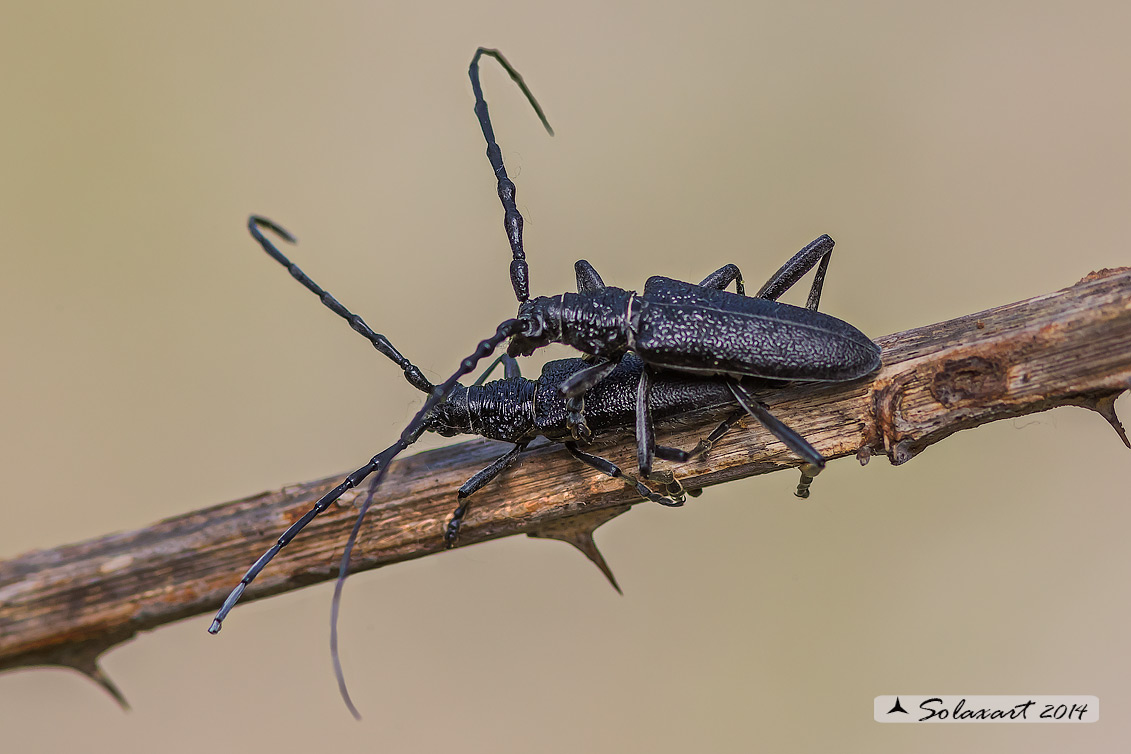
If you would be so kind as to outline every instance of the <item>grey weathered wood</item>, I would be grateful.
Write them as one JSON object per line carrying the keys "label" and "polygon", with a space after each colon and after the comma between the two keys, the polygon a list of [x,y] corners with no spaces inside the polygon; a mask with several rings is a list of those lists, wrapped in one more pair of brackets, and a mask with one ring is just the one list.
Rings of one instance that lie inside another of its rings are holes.
{"label": "grey weathered wood", "polygon": [[[1115,397],[1131,386],[1131,269],[1096,272],[1070,288],[980,313],[882,338],[885,365],[874,378],[850,384],[795,386],[763,397],[772,410],[830,459],[855,454],[862,462],[881,452],[897,465],[954,432],[993,421],[1066,405],[1088,406],[1104,415],[1128,442],[1112,410]],[[147,528],[23,555],[0,564],[0,669],[46,664],[75,667],[116,693],[96,667],[97,655],[141,631],[185,617],[214,612],[248,566],[340,476],[285,487],[168,519]],[[457,486],[500,454],[504,446],[477,439],[396,461],[377,496],[353,558],[354,572],[441,551],[443,525],[453,509]],[[581,465],[558,447],[532,449],[518,466],[479,492],[461,534],[461,545],[519,533],[555,535],[551,525],[571,516],[623,506],[637,500],[624,486]],[[256,580],[243,599],[250,601],[335,577],[342,546],[363,493],[353,491],[312,523]],[[679,478],[691,489],[785,468],[797,461],[761,428],[745,422],[704,458],[678,467]],[[718,413],[684,418],[665,435],[664,443],[690,448],[718,420]],[[601,452],[630,469],[635,455],[631,437]]]}

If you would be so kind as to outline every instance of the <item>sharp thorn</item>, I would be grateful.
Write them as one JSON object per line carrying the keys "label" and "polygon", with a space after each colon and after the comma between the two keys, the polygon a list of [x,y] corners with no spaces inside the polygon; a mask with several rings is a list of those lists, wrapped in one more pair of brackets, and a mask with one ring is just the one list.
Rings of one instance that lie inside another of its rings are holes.
{"label": "sharp thorn", "polygon": [[1116,413],[1114,406],[1116,400],[1123,391],[1118,391],[1096,399],[1090,403],[1090,407],[1098,413],[1111,425],[1127,448],[1131,448],[1131,443],[1125,430]]}
{"label": "sharp thorn", "polygon": [[536,530],[528,533],[529,537],[556,539],[573,545],[598,567],[619,595],[623,592],[605,559],[593,539],[593,534],[598,527],[629,510],[631,505],[623,505],[573,516],[543,525]]}
{"label": "sharp thorn", "polygon": [[88,648],[82,648],[74,653],[67,653],[67,658],[57,660],[48,664],[67,668],[78,672],[92,681],[107,693],[120,706],[123,711],[130,711],[131,707],[121,690],[103,670],[97,662],[97,656],[103,649],[92,655]]}
{"label": "sharp thorn", "polygon": [[131,707],[121,690],[103,670],[98,664],[95,664],[89,669],[76,668],[102,688],[117,702],[124,711],[129,711]]}

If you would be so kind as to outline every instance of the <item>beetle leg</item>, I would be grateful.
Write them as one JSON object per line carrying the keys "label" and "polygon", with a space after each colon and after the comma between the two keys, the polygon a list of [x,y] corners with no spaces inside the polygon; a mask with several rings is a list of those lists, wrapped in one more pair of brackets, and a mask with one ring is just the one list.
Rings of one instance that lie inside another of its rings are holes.
{"label": "beetle leg", "polygon": [[567,399],[567,415],[566,424],[572,438],[577,441],[587,445],[592,442],[593,434],[588,424],[584,414],[585,402],[584,395]]}
{"label": "beetle leg", "polygon": [[583,395],[615,369],[620,361],[608,361],[580,370],[561,383],[558,388],[559,393],[567,398],[571,398]]}
{"label": "beetle leg", "polygon": [[637,390],[636,415],[636,425],[635,429],[638,453],[638,467],[642,478],[650,478],[655,454],[655,431],[650,410],[651,391],[653,379],[652,370],[645,364],[642,368]]}
{"label": "beetle leg", "polygon": [[575,270],[578,293],[587,293],[599,291],[606,287],[600,276],[592,265],[587,260],[578,260],[575,264]]}
{"label": "beetle leg", "polygon": [[817,310],[822,292],[825,275],[834,245],[833,239],[827,235],[823,235],[804,247],[780,268],[757,293],[757,297],[772,300],[776,300],[810,270],[816,265],[817,268],[806,306],[810,310]]}
{"label": "beetle leg", "polygon": [[521,369],[516,359],[508,354],[503,354],[500,358],[504,366],[504,378],[508,380],[516,379],[521,377]]}
{"label": "beetle leg", "polygon": [[563,443],[566,448],[576,459],[609,476],[623,480],[626,485],[634,489],[642,498],[670,507],[682,506],[685,501],[681,498],[672,498],[656,493],[643,484],[637,479],[625,473],[611,461],[582,451],[572,441]]}
{"label": "beetle leg", "polygon": [[764,426],[779,440],[804,461],[801,467],[801,480],[795,492],[796,497],[808,498],[810,484],[825,466],[825,459],[810,443],[774,416],[752,396],[740,382],[733,380],[727,380],[727,384],[740,406]]}
{"label": "beetle leg", "polygon": [[472,385],[479,386],[483,384],[494,370],[500,363],[504,365],[504,377],[509,380],[521,377],[521,370],[516,359],[504,353],[494,360],[480,376],[476,380]]}
{"label": "beetle leg", "polygon": [[[698,456],[705,456],[722,437],[743,417],[748,413],[744,410],[740,409],[734,412],[727,417],[705,438],[689,451],[668,446],[656,445],[654,449],[655,457],[667,461],[678,463],[684,463]],[[678,489],[695,498],[702,494],[702,489],[684,490],[681,483],[673,478],[669,483],[669,494],[673,492],[672,484],[678,485]]]}
{"label": "beetle leg", "polygon": [[734,412],[727,417],[705,438],[689,451],[665,446],[656,446],[655,451],[656,457],[669,461],[680,463],[686,462],[698,456],[705,456],[722,437],[743,417],[748,413],[744,410],[740,409]]}
{"label": "beetle leg", "polygon": [[575,440],[588,444],[592,439],[592,432],[587,423],[584,413],[584,397],[586,392],[616,368],[618,361],[607,361],[579,371],[558,386],[558,392],[567,398],[567,427]]}
{"label": "beetle leg", "polygon": [[703,280],[699,285],[703,287],[721,290],[725,290],[731,281],[735,282],[737,294],[745,296],[743,279],[739,268],[733,264],[728,264],[713,273]]}
{"label": "beetle leg", "polygon": [[461,525],[469,507],[468,497],[492,480],[514,463],[518,456],[527,448],[528,442],[517,444],[505,454],[494,461],[487,467],[477,473],[461,486],[457,494],[458,505],[448,522],[444,532],[445,547],[449,549],[455,546]]}
{"label": "beetle leg", "polygon": [[[655,431],[651,413],[651,393],[654,375],[652,370],[644,364],[638,384],[636,411],[636,434],[638,454],[638,466],[641,478],[656,481],[663,485],[665,493],[673,499],[683,500],[687,492],[671,471],[653,471],[652,467],[658,450],[655,439]],[[664,448],[665,451],[674,449]]]}
{"label": "beetle leg", "polygon": [[680,481],[671,470],[659,470],[654,472],[647,478],[661,484],[666,495],[673,499],[680,500],[684,500],[687,494],[691,494],[694,497],[701,493],[701,489],[691,492],[685,489]]}

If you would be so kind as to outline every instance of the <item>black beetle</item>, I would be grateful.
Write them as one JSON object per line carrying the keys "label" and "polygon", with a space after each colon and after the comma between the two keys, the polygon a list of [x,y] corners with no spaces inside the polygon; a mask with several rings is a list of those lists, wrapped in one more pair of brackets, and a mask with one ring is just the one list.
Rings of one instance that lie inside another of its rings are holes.
{"label": "black beetle", "polygon": [[[682,505],[685,494],[675,477],[666,478],[664,495],[653,491],[608,460],[581,450],[573,439],[569,424],[570,408],[557,386],[590,367],[580,358],[547,362],[538,380],[524,379],[514,358],[503,354],[473,385],[463,386],[457,381],[519,327],[515,319],[504,323],[448,381],[436,387],[382,335],[372,330],[361,317],[346,308],[295,265],[261,232],[266,227],[292,243],[295,239],[283,228],[264,218],[252,216],[247,224],[252,235],[269,255],[289,270],[292,276],[404,371],[409,384],[429,394],[429,399],[402,433],[400,439],[319,499],[306,514],[289,527],[251,567],[223,603],[208,630],[214,635],[248,586],[284,546],[288,545],[313,519],[372,473],[377,472],[346,545],[333,605],[332,637],[333,657],[343,697],[353,713],[358,714],[347,693],[336,649],[336,619],[341,587],[361,522],[389,462],[428,430],[446,436],[472,434],[511,443],[515,446],[468,480],[457,492],[458,505],[445,530],[447,546],[454,544],[471,495],[512,465],[533,440],[541,436],[563,445],[579,461],[624,482],[644,498],[666,505]],[[638,411],[636,389],[646,365],[629,354],[590,392],[585,411],[589,426],[606,439],[630,433]],[[649,416],[668,418],[695,410],[731,404],[736,400],[733,388],[716,379],[676,373],[662,374],[651,386]],[[744,382],[740,400],[744,408],[730,414],[690,451],[653,445],[650,451],[668,460],[683,461],[706,453],[746,413],[753,400],[745,390],[759,386]],[[592,540],[592,528],[607,519],[601,519],[566,538],[597,564],[619,593],[620,588]],[[504,365],[505,379],[484,382],[500,361]]]}
{"label": "black beetle", "polygon": [[[496,59],[521,89],[549,133],[553,133],[541,109],[518,72],[497,50],[478,48],[469,67],[476,114],[487,144],[487,155],[496,177],[498,194],[504,209],[504,225],[512,251],[510,279],[520,305],[517,318],[522,327],[508,345],[509,356],[527,355],[550,343],[562,343],[580,350],[597,363],[565,380],[559,390],[571,400],[570,430],[575,438],[586,442],[591,435],[583,410],[586,392],[605,378],[627,353],[635,353],[645,364],[638,383],[638,451],[641,476],[651,474],[649,395],[654,369],[721,376],[745,405],[740,379],[750,377],[787,381],[841,382],[862,378],[878,370],[881,362],[880,348],[851,324],[817,311],[834,240],[824,234],[801,250],[775,273],[754,297],[745,297],[740,268],[728,263],[697,285],[662,277],[648,278],[642,294],[605,285],[593,266],[583,259],[575,264],[578,292],[529,299],[529,269],[522,243],[523,221],[515,200],[516,189],[506,172],[479,80],[479,59],[485,55]],[[796,494],[805,497],[811,480],[826,464],[817,450],[761,408],[750,406],[750,411],[802,459],[802,480]],[[797,307],[775,301],[813,267],[817,267],[806,307]],[[737,294],[724,290],[734,281]]]}

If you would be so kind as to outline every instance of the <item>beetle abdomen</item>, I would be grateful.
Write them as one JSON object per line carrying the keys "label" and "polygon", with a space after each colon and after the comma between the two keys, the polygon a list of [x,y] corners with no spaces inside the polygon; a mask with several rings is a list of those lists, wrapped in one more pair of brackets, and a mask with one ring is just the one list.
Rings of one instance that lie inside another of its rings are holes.
{"label": "beetle abdomen", "polygon": [[647,281],[634,324],[636,353],[648,363],[658,367],[698,373],[743,375],[785,380],[844,381],[855,379],[874,372],[880,365],[880,348],[852,325],[820,312],[755,297],[747,297],[662,277],[652,277]]}

